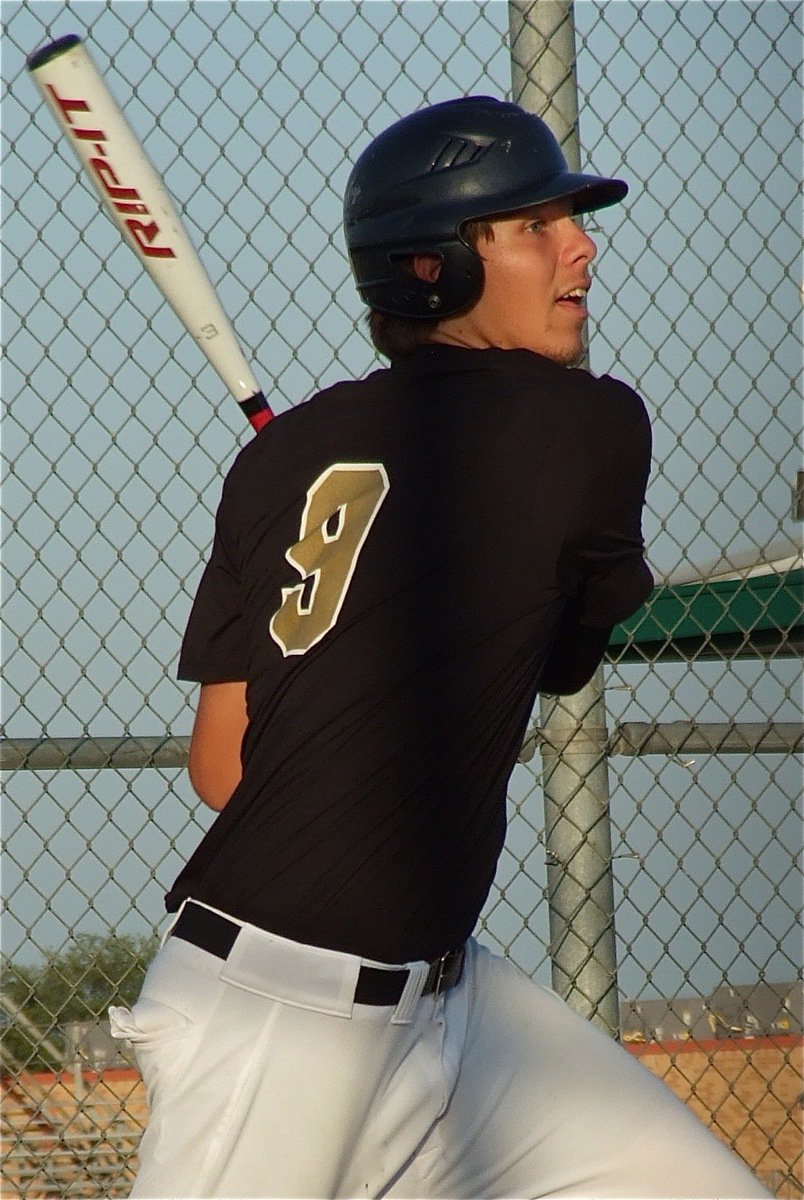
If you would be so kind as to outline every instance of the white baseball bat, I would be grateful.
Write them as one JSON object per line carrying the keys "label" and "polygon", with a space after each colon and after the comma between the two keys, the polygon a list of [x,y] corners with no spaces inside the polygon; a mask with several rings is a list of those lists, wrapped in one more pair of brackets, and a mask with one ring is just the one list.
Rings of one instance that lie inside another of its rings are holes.
{"label": "white baseball bat", "polygon": [[78,35],[67,35],[33,53],[28,59],[29,70],[120,232],[235,398],[256,431],[265,426],[273,414],[244,357],[231,324],[223,310],[211,282],[165,188]]}

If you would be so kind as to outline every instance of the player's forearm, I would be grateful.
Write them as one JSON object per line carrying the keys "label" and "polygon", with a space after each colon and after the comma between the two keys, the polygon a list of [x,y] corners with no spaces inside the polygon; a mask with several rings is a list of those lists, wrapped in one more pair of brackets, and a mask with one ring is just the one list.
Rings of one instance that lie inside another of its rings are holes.
{"label": "player's forearm", "polygon": [[225,682],[202,685],[190,745],[188,766],[190,781],[199,798],[216,812],[225,807],[242,778],[241,747],[248,721],[246,703],[246,686],[244,682]]}
{"label": "player's forearm", "polygon": [[194,762],[191,757],[188,769],[191,783],[195,792],[205,805],[219,812],[224,808],[233,794],[242,777],[239,765],[235,769],[232,763],[211,764],[207,762]]}

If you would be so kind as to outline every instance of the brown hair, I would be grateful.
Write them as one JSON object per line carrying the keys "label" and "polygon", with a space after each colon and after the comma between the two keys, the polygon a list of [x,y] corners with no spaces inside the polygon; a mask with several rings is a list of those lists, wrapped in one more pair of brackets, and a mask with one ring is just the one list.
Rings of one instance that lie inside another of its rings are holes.
{"label": "brown hair", "polygon": [[[368,330],[373,344],[380,354],[391,359],[407,354],[417,347],[432,342],[434,332],[441,318],[413,318],[390,314],[371,309],[367,313]],[[489,220],[475,219],[466,222],[462,228],[462,237],[475,249],[480,239],[493,240],[493,226]]]}

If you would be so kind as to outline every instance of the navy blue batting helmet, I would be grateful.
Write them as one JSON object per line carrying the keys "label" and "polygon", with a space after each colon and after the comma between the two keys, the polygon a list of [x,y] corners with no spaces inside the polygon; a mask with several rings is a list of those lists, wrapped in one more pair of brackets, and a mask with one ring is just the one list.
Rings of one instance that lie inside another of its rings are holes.
{"label": "navy blue batting helmet", "polygon": [[[628,191],[626,182],[571,172],[555,136],[543,120],[515,104],[483,96],[447,101],[416,112],[393,124],[361,153],[348,179],[344,205],[345,236],[352,269],[361,297],[371,309],[408,317],[444,317],[470,306],[482,292],[483,272],[481,257],[462,237],[462,228],[468,220],[507,214],[548,200],[571,199],[574,213],[593,211],[621,201]],[[415,278],[401,261],[421,252],[441,255],[442,266],[437,285]]]}

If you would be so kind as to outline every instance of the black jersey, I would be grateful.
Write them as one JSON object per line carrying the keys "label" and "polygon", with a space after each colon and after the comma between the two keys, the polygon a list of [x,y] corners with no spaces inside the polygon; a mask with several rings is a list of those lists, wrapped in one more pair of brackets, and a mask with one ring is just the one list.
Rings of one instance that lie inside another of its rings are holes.
{"label": "black jersey", "polygon": [[649,424],[641,399],[624,384],[557,365],[529,351],[471,350],[438,345],[422,348],[362,381],[337,384],[275,420],[241,451],[225,481],[211,557],[202,578],[182,647],[179,676],[201,682],[247,681],[248,726],[242,747],[243,779],[169,893],[169,910],[189,895],[285,937],[390,962],[435,958],[470,935],[492,883],[504,837],[506,788],[538,690],[576,691],[598,665],[611,627],[642,604],[653,584],[644,560],[640,523],[650,452]]}

